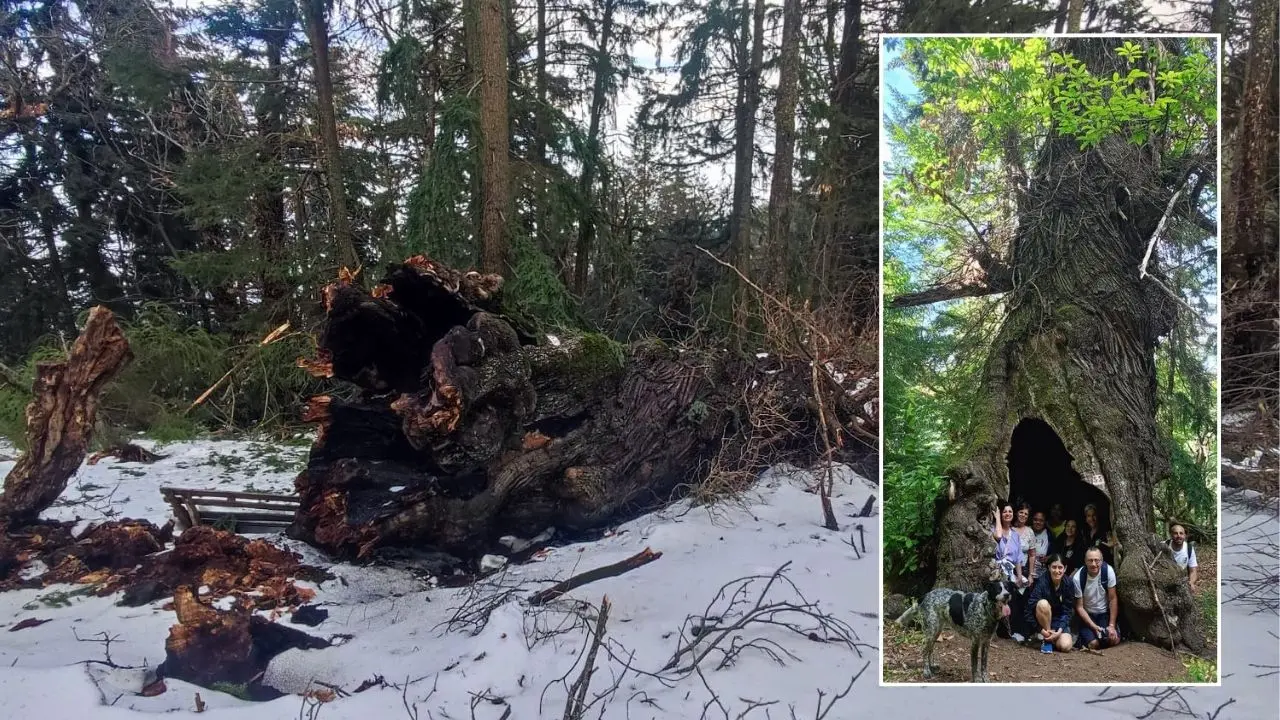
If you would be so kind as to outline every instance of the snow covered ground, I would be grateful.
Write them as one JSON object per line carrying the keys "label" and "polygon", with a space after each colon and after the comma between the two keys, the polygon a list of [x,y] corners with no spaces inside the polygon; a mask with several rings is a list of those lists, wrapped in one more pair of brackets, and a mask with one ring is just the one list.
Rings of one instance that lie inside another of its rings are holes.
{"label": "snow covered ground", "polygon": [[[272,662],[265,680],[288,693],[302,693],[314,680],[352,692],[362,683],[380,676],[387,683],[310,708],[293,694],[263,704],[169,679],[163,695],[141,697],[144,670],[117,670],[86,661],[104,659],[103,637],[112,637],[110,660],[121,666],[156,666],[164,657],[164,641],[174,615],[154,605],[120,609],[111,599],[76,595],[74,585],[0,593],[0,693],[7,716],[27,718],[139,717],[150,713],[193,716],[197,691],[207,707],[200,717],[257,720],[296,718],[563,718],[570,686],[578,679],[601,597],[612,603],[605,637],[586,696],[589,718],[814,718],[843,692],[826,718],[983,718],[1020,705],[1042,718],[1070,718],[1187,717],[1251,720],[1276,719],[1280,679],[1276,615],[1250,599],[1259,594],[1276,597],[1276,585],[1259,585],[1260,569],[1276,563],[1277,510],[1233,496],[1224,512],[1223,686],[1181,691],[1148,716],[1160,688],[1114,688],[1096,705],[1101,688],[1005,687],[980,691],[971,686],[879,687],[878,517],[854,518],[876,486],[846,471],[836,485],[840,534],[822,530],[818,497],[805,491],[805,473],[768,472],[749,499],[710,511],[680,505],[626,524],[599,541],[556,549],[539,562],[504,569],[471,589],[437,589],[407,573],[383,568],[331,567],[338,579],[320,585],[316,601],[330,612],[327,620],[306,632],[342,641],[323,651],[289,651]],[[157,489],[164,485],[288,491],[306,449],[257,443],[201,442],[162,447],[168,457],[150,466],[107,460],[79,471],[61,504],[47,514],[59,518],[143,517],[161,524],[170,514]],[[586,585],[542,608],[528,607],[522,598],[560,578],[633,555],[647,547],[662,553],[661,559],[630,572]],[[695,671],[683,672],[689,657],[663,671],[679,645],[690,640],[689,616],[712,616],[701,644],[734,651],[734,661],[720,668],[723,653],[714,649]],[[762,604],[792,609],[767,617],[799,627],[803,635],[780,625],[748,622],[722,636],[715,628],[733,625],[763,597]],[[328,565],[315,551],[280,538],[314,564]],[[719,592],[725,584],[742,592],[734,609]],[[40,626],[7,631],[25,618],[49,619]],[[767,578],[788,562],[784,576],[767,587]],[[0,461],[1,477],[13,463]]]}

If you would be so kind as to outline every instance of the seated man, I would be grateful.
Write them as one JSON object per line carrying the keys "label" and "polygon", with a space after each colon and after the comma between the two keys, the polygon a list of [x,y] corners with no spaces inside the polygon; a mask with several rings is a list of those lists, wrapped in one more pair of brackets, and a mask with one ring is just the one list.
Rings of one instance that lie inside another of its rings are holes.
{"label": "seated man", "polygon": [[1050,643],[1060,652],[1068,652],[1072,649],[1073,641],[1070,631],[1071,610],[1075,603],[1075,587],[1066,575],[1065,566],[1060,555],[1052,554],[1046,558],[1047,571],[1043,573],[1032,587],[1026,605],[1026,621],[1034,630],[1038,630],[1038,638],[1032,634],[1032,640]]}
{"label": "seated man", "polygon": [[1187,570],[1189,583],[1191,590],[1195,591],[1198,578],[1198,564],[1194,548],[1194,544],[1187,540],[1187,532],[1184,526],[1174,523],[1169,526],[1170,540],[1168,544],[1173,554],[1173,558],[1181,568]]}
{"label": "seated man", "polygon": [[1101,549],[1091,546],[1086,553],[1084,566],[1073,575],[1076,613],[1080,622],[1080,644],[1096,651],[1120,643],[1116,625],[1119,616],[1115,574],[1113,569],[1103,561]]}

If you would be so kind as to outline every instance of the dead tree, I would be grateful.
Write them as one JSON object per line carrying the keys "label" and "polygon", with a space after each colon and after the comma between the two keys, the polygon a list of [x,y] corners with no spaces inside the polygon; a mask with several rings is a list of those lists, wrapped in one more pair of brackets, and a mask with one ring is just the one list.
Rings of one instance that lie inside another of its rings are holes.
{"label": "dead tree", "polygon": [[67,360],[39,364],[33,387],[33,399],[26,409],[28,449],[5,479],[4,492],[0,499],[0,521],[13,528],[29,525],[57,499],[85,457],[96,418],[100,392],[133,358],[127,341],[109,309],[97,305],[91,310],[84,329],[73,345]]}

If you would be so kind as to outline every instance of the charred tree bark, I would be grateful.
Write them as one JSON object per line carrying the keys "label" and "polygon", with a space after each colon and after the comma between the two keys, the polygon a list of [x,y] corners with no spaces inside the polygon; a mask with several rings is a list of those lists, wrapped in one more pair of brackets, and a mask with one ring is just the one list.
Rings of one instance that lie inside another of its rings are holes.
{"label": "charred tree bark", "polygon": [[68,480],[84,460],[96,418],[100,392],[123,368],[132,357],[127,340],[107,308],[98,305],[92,309],[85,327],[73,345],[67,361],[40,363],[33,386],[34,398],[26,409],[28,449],[6,477],[0,503],[0,522],[14,528],[35,522],[39,514],[50,506],[65,489]]}
{"label": "charred tree bark", "polygon": [[598,527],[628,513],[662,505],[681,484],[695,479],[700,463],[719,446],[732,413],[727,409],[736,399],[723,354],[693,357],[650,342],[627,349],[591,334],[552,345],[533,343],[500,314],[500,276],[457,272],[420,256],[392,268],[371,296],[341,280],[325,289],[328,316],[317,361],[304,363],[315,373],[353,382],[365,390],[352,402],[321,396],[310,400],[305,417],[321,426],[307,468],[296,481],[302,504],[291,535],[345,557],[367,557],[380,546],[413,546],[473,558],[494,548],[501,535],[532,537],[550,526],[570,532]]}
{"label": "charred tree bark", "polygon": [[[1152,490],[1169,471],[1169,462],[1159,441],[1156,416],[1155,344],[1172,329],[1177,303],[1151,278],[1138,273],[1149,240],[1188,169],[1169,167],[1150,143],[1139,148],[1117,136],[1086,152],[1071,138],[1050,138],[1041,150],[1026,198],[1028,214],[1020,218],[1014,249],[1006,316],[994,340],[983,373],[985,405],[979,408],[977,440],[967,462],[951,472],[956,494],[941,511],[938,585],[975,588],[994,573],[991,520],[996,498],[1009,493],[1009,454],[1014,429],[1025,417],[1043,420],[1061,437],[1077,473],[1107,490],[1112,504],[1112,524],[1119,541],[1117,576],[1122,612],[1137,633],[1163,646],[1172,639],[1198,652],[1205,644],[1189,589],[1155,535]],[[1110,52],[1096,40],[1069,42],[1069,50],[1095,73],[1110,74]],[[1073,173],[1072,183],[1063,182],[1064,173]],[[1165,610],[1175,625],[1166,627]]]}

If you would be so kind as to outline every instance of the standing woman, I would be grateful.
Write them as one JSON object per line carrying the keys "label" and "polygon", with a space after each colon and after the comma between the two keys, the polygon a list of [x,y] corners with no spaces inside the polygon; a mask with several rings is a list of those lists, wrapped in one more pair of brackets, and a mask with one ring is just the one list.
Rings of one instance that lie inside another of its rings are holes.
{"label": "standing woman", "polygon": [[1078,531],[1078,525],[1075,519],[1068,519],[1063,525],[1063,533],[1053,540],[1050,552],[1061,556],[1068,575],[1084,565],[1084,555],[1087,548],[1086,544]]}
{"label": "standing woman", "polygon": [[1026,551],[1022,545],[1020,533],[1013,527],[1014,517],[1014,509],[1010,503],[999,500],[993,518],[993,537],[996,542],[996,562],[1003,572],[1007,580],[1014,583],[1017,589],[1010,599],[1010,635],[1016,642],[1023,642],[1025,638],[1023,631],[1023,593],[1029,582],[1023,571],[1026,560]]}
{"label": "standing woman", "polygon": [[1103,553],[1103,561],[1115,568],[1115,561],[1114,552],[1118,544],[1113,532],[1108,528],[1102,527],[1099,521],[1097,508],[1095,504],[1090,503],[1084,507],[1085,525],[1084,539],[1086,547],[1096,547]]}
{"label": "standing woman", "polygon": [[1026,554],[1026,565],[1027,569],[1026,576],[1030,584],[1034,583],[1040,573],[1036,563],[1036,551],[1037,545],[1035,532],[1028,523],[1031,512],[1030,504],[1020,500],[1017,504],[1017,510],[1014,524],[1014,528],[1019,534],[1022,547]]}

